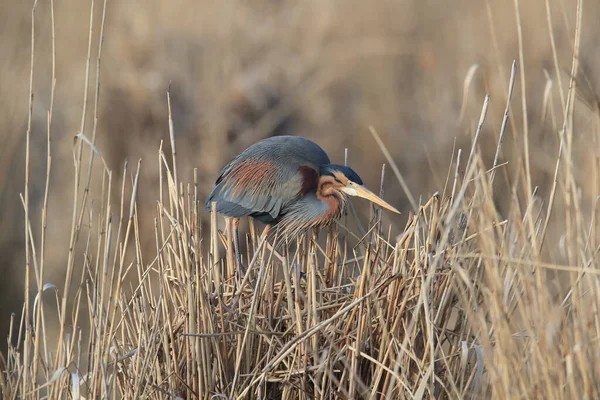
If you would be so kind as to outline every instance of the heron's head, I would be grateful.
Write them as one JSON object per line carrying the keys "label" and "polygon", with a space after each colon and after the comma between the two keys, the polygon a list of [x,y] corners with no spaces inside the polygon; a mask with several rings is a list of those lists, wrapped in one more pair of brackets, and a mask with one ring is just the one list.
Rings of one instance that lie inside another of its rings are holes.
{"label": "heron's head", "polygon": [[347,166],[330,164],[323,167],[320,172],[322,176],[329,176],[333,178],[334,182],[334,187],[345,195],[361,197],[366,199],[385,208],[394,212],[399,213],[397,209],[386,202],[365,187],[362,180],[357,173]]}

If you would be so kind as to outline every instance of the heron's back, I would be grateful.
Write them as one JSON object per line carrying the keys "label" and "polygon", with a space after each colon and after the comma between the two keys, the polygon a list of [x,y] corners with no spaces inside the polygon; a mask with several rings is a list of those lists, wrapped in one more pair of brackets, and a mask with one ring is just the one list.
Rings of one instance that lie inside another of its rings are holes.
{"label": "heron's back", "polygon": [[207,211],[214,200],[217,204],[217,212],[232,217],[252,216],[266,223],[276,223],[285,213],[287,208],[303,194],[312,191],[318,182],[320,167],[330,163],[329,158],[322,148],[315,143],[305,138],[294,136],[275,136],[263,140],[247,148],[223,168],[214,188],[207,200]]}

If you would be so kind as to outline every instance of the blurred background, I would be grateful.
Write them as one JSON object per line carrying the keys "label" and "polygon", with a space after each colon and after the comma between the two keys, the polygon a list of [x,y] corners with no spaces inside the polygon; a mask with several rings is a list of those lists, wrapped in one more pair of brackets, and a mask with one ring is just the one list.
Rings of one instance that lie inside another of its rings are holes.
{"label": "blurred background", "polygon": [[[547,198],[558,150],[557,132],[562,120],[560,82],[567,91],[572,58],[576,8],[575,0],[462,0],[297,1],[111,0],[106,11],[98,109],[97,147],[114,173],[113,188],[120,188],[125,160],[133,167],[142,157],[142,172],[138,202],[142,237],[151,251],[154,246],[153,217],[158,196],[158,149],[162,139],[169,155],[166,91],[170,85],[180,181],[191,184],[196,167],[203,196],[210,191],[221,167],[247,146],[270,135],[285,134],[301,135],[317,141],[337,164],[344,161],[344,148],[349,148],[349,164],[360,174],[367,186],[377,191],[384,156],[368,130],[373,125],[387,146],[417,201],[443,189],[448,169],[459,148],[468,154],[485,94],[490,94],[490,107],[479,144],[491,167],[506,102],[511,63],[516,58],[520,71],[517,8],[522,30],[525,87],[517,76],[502,161],[509,161],[506,170],[520,168],[524,133],[523,92],[525,88],[533,179],[540,198]],[[20,313],[23,299],[24,253],[24,212],[18,195],[24,191],[25,137],[27,121],[31,39],[31,1],[5,2],[0,3],[0,269],[0,332],[7,332],[10,313]],[[60,285],[64,276],[72,214],[73,166],[73,138],[80,128],[84,92],[90,11],[90,1],[55,0],[56,87],[52,125],[52,172],[48,222],[47,281]],[[35,15],[34,101],[31,150],[31,203],[33,227],[39,230],[46,172],[46,131],[52,84],[52,26],[50,0],[39,0]],[[589,169],[599,150],[587,141],[577,141],[577,133],[598,129],[595,111],[595,83],[600,80],[599,2],[584,1],[580,84],[582,96],[576,108],[575,168]],[[412,206],[388,167],[384,197],[404,213],[399,216],[388,216],[399,233]],[[95,1],[89,101],[85,134],[91,137],[98,42],[103,2]],[[596,186],[580,182],[584,204],[594,200]],[[510,192],[500,190],[496,200],[501,212],[510,199]],[[368,216],[369,205],[354,201],[360,215]],[[555,38],[558,73],[553,62],[550,32]],[[91,201],[101,203],[101,191],[91,193]],[[474,72],[465,93],[465,84],[470,71]],[[121,198],[118,190],[113,190],[115,203]]]}

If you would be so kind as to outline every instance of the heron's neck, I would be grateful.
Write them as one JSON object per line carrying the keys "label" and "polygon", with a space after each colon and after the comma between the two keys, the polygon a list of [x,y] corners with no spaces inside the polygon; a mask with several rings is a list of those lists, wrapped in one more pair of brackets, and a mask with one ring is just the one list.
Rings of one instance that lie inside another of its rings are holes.
{"label": "heron's neck", "polygon": [[333,177],[323,176],[319,181],[318,187],[316,193],[316,198],[327,205],[327,212],[321,217],[324,219],[334,219],[339,217],[345,208],[346,198],[337,187],[338,184]]}

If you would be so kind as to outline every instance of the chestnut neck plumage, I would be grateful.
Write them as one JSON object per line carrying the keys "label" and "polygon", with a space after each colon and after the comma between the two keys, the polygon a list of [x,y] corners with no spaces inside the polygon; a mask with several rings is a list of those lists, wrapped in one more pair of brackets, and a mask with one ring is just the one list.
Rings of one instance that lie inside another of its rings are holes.
{"label": "chestnut neck plumage", "polygon": [[316,198],[328,205],[327,212],[320,217],[318,223],[325,224],[331,222],[339,217],[342,213],[346,204],[346,197],[340,190],[341,185],[333,177],[325,175],[325,176],[320,177],[316,193]]}

